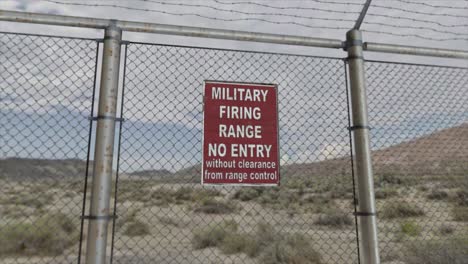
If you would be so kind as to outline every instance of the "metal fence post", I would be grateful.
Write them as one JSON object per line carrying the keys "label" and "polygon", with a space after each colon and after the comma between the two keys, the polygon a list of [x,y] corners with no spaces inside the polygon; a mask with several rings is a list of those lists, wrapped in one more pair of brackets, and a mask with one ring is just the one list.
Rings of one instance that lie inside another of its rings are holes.
{"label": "metal fence post", "polygon": [[108,224],[112,217],[110,214],[110,197],[112,184],[112,170],[114,146],[115,125],[118,89],[118,83],[120,60],[120,50],[122,30],[111,24],[105,31],[103,54],[98,111],[94,163],[94,173],[92,183],[92,188],[90,208],[90,213],[88,217],[89,223],[87,237],[86,264],[103,264],[106,260],[106,254],[108,231]]}
{"label": "metal fence post", "polygon": [[365,82],[362,35],[360,31],[354,29],[347,32],[346,48],[348,53],[348,60],[351,95],[352,115],[352,127],[355,150],[355,159],[358,188],[358,212],[357,212],[360,234],[360,255],[361,263],[366,264],[380,264],[378,245],[374,188],[369,135],[369,127],[367,113],[366,86]]}

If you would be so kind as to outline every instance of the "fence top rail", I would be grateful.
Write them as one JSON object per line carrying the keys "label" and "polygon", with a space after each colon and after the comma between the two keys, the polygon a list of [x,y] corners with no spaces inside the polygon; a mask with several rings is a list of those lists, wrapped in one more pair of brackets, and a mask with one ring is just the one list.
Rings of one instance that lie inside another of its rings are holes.
{"label": "fence top rail", "polygon": [[[328,48],[339,49],[346,48],[345,42],[337,39],[331,39],[289,35],[262,33],[244,31],[220,29],[174,25],[129,21],[58,15],[0,10],[0,21],[29,23],[60,26],[79,27],[87,28],[104,29],[110,26],[115,26],[125,31],[171,35],[232,40],[302,46]],[[440,57],[460,59],[468,59],[468,51],[460,50],[443,49],[423,47],[395,45],[365,42],[363,48],[364,50],[368,51],[410,55]]]}
{"label": "fence top rail", "polygon": [[225,48],[221,48],[201,46],[187,45],[170,44],[160,43],[145,42],[133,41],[126,41],[122,44],[133,45],[137,45],[154,46],[165,47],[182,48],[186,49],[207,50],[233,52],[257,54],[261,54],[275,56],[303,57],[317,59],[329,60],[342,61],[346,60],[346,58],[340,57],[324,56],[310,55],[299,54],[280,52],[271,52],[265,51],[247,50],[237,49]]}
{"label": "fence top rail", "polygon": [[49,25],[78,27],[104,29],[112,25],[117,27],[125,31],[162,34],[208,38],[258,42],[292,45],[317,47],[341,49],[343,45],[342,41],[334,39],[316,38],[301,36],[261,33],[242,31],[185,26],[127,21],[70,16],[56,15],[35,13],[11,11],[0,10],[0,21],[42,24]]}

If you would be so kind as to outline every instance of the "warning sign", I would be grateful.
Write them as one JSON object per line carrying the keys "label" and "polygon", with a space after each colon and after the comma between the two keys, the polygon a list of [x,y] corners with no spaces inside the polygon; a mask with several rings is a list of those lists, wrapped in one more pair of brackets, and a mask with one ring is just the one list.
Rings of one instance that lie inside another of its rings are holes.
{"label": "warning sign", "polygon": [[204,120],[202,174],[202,184],[260,185],[279,185],[280,180],[279,169],[278,132],[277,87],[272,84],[236,83],[213,81],[204,81]]}

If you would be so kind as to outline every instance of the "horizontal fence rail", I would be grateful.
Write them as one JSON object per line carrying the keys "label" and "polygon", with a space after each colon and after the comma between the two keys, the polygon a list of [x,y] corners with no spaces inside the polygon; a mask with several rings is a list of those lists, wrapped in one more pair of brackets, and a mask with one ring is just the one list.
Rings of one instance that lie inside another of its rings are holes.
{"label": "horizontal fence rail", "polygon": [[[114,25],[125,31],[173,35],[193,37],[209,38],[257,42],[316,47],[339,49],[347,47],[345,42],[339,40],[288,35],[273,34],[219,29],[171,25],[107,19],[100,19],[83,17],[65,16],[0,10],[0,21],[4,21],[64,26],[90,28],[104,29],[112,25]],[[468,51],[458,50],[445,50],[433,48],[410,46],[403,46],[374,43],[365,43],[364,50],[390,53],[401,54],[426,56],[447,57],[451,58],[464,59],[468,58]]]}

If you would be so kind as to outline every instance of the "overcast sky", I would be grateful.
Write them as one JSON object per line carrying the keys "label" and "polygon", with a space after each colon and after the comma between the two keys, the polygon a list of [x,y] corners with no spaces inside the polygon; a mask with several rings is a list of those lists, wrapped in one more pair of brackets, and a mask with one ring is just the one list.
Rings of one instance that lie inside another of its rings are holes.
{"label": "overcast sky", "polygon": [[[99,1],[87,0],[1,0],[0,9],[67,15],[117,19],[181,25],[221,28],[337,39],[344,40],[347,29],[352,27],[365,0],[300,0],[278,1],[257,0],[249,1],[223,0],[171,0],[103,0]],[[372,31],[382,31],[402,35],[419,35],[424,38],[436,38],[441,39],[460,38],[465,40],[432,41],[415,37],[403,37],[386,34],[364,33],[365,41],[374,42],[468,50],[468,0],[373,0],[362,29]],[[255,43],[246,43],[230,41],[199,39],[148,34],[124,33],[126,39],[138,41],[243,49],[265,50],[281,52],[316,55],[345,56],[344,51]],[[0,30],[81,36],[102,37],[102,32],[94,30],[28,25],[0,22]],[[429,58],[388,55],[381,56],[368,53],[367,58],[385,59],[466,66],[468,62],[460,60],[448,60]],[[292,22],[298,24],[273,24],[254,20],[225,22],[190,15],[182,16],[170,15],[163,12],[182,13],[189,13],[224,19],[245,19],[260,18],[276,22]],[[90,7],[60,4],[54,2],[87,4],[112,5],[149,10],[149,11],[130,10],[116,7],[94,6]],[[426,22],[416,22],[411,19],[418,19]],[[192,5],[186,7],[178,4]],[[436,6],[447,6],[447,8],[441,8]],[[345,21],[332,21],[338,19]],[[244,13],[255,13],[250,15]],[[264,15],[270,13],[274,15]]]}
{"label": "overcast sky", "polygon": [[[310,162],[349,154],[349,147],[344,70],[342,61],[299,56],[268,55],[211,50],[170,49],[162,46],[132,45],[129,49],[129,56],[127,89],[122,158],[123,171],[162,168],[176,170],[200,162],[200,149],[202,116],[201,105],[201,82],[205,79],[275,83],[279,84],[280,136],[283,163]],[[95,42],[41,42],[15,37],[3,37],[4,44],[0,46],[0,59],[4,62],[0,77],[5,81],[0,84],[0,121],[6,121],[2,157],[85,158],[87,144],[88,122],[95,55]],[[202,1],[166,1],[164,5],[155,0],[146,1],[88,0],[79,1],[1,0],[0,9],[183,25],[329,38],[343,40],[347,29],[352,27],[365,0],[355,0],[263,1],[206,0]],[[373,148],[378,149],[442,129],[462,124],[468,120],[468,110],[466,106],[468,75],[466,70],[373,63],[367,64],[370,115],[374,134]],[[424,38],[468,38],[468,0],[441,1],[405,0],[375,0],[362,29],[400,34],[419,35]],[[347,57],[344,51],[292,46],[131,33],[123,34],[126,40],[156,43],[338,57]],[[102,30],[56,27],[0,22],[0,31],[98,38],[102,38]],[[468,40],[432,41],[415,37],[403,37],[365,32],[365,41],[468,50]],[[374,59],[460,66],[468,66],[468,61],[368,53],[365,58]],[[187,13],[225,19],[233,19],[258,17],[272,21],[297,23],[287,25],[248,20],[226,22],[191,16],[176,16],[156,12]],[[113,7],[87,7],[52,3],[52,2],[117,5],[154,11],[136,11]],[[440,9],[436,5],[447,5],[453,8]],[[375,23],[389,24],[393,27],[375,25]],[[426,20],[419,24],[410,19]],[[193,5],[185,8],[177,4]],[[278,13],[267,17],[265,13]],[[257,13],[249,16],[244,13]],[[418,30],[413,27],[427,28]]]}

